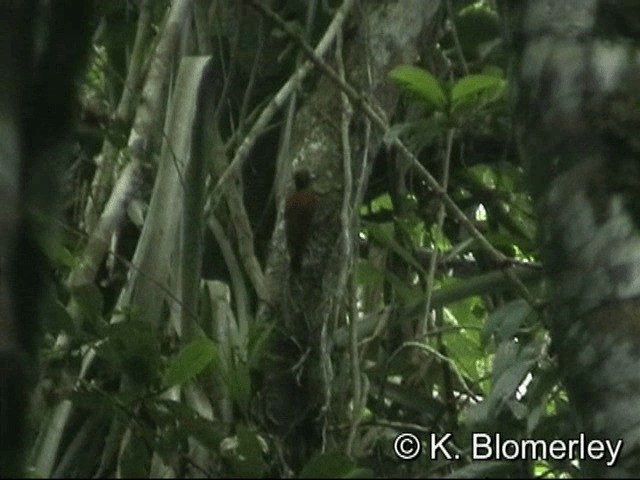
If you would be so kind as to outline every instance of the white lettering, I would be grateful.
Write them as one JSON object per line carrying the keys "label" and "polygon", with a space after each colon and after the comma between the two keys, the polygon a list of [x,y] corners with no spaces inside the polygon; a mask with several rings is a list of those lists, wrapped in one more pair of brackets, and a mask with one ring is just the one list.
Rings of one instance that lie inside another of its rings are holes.
{"label": "white lettering", "polygon": [[[500,445],[499,449],[501,452],[503,457],[508,460],[513,460],[518,458],[520,453],[518,442],[515,440],[507,439]],[[498,442],[500,439],[498,433],[495,438]],[[511,450],[511,453],[508,451]]]}
{"label": "white lettering", "polygon": [[610,455],[611,460],[606,463],[607,467],[611,467],[617,462],[623,443],[622,439],[618,439],[615,444],[615,449],[614,449],[611,441],[606,439],[605,444]]}
{"label": "white lettering", "polygon": [[[543,440],[526,439],[522,441],[522,449],[523,459],[528,459],[533,460],[547,457],[547,443]],[[528,448],[530,451],[526,452]]]}
{"label": "white lettering", "polygon": [[[472,438],[472,459],[477,460],[547,460],[551,459],[556,461],[577,459],[599,461],[606,460],[606,465],[610,467],[616,463],[621,453],[623,442],[620,438],[616,441],[595,439],[587,440],[585,433],[580,433],[578,438],[562,440],[558,439],[550,441],[529,439],[516,440],[512,439],[503,440],[501,434],[473,433]],[[432,457],[439,450],[448,459],[453,458],[446,449],[444,445],[450,437],[446,436],[437,441],[432,440]]]}
{"label": "white lettering", "polygon": [[429,442],[430,448],[430,459],[434,460],[437,459],[437,455],[438,451],[442,453],[447,460],[451,460],[453,457],[447,449],[445,445],[450,439],[452,435],[451,433],[447,433],[438,439],[438,437],[435,433],[431,433]]}
{"label": "white lettering", "polygon": [[[484,460],[488,459],[493,455],[493,451],[491,447],[491,438],[488,434],[484,433],[476,433],[472,435],[472,458],[475,460]],[[485,453],[483,454],[479,453],[479,448],[484,448]],[[484,441],[481,444],[480,441]]]}
{"label": "white lettering", "polygon": [[566,445],[564,441],[560,440],[552,440],[549,445],[549,455],[552,459],[557,460],[564,460],[567,454],[567,449],[569,454],[569,457],[571,457],[572,451],[571,449],[568,450]]}
{"label": "white lettering", "polygon": [[592,440],[587,444],[588,457],[593,460],[600,460],[604,457],[604,453],[605,447],[602,441],[598,440]]}

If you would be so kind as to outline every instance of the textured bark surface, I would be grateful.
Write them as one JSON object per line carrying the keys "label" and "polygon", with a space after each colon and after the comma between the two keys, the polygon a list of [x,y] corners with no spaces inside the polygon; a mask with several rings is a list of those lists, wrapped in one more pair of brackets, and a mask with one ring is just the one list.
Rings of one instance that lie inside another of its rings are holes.
{"label": "textured bark surface", "polygon": [[539,239],[552,294],[552,336],[568,389],[580,419],[579,429],[594,438],[623,439],[622,459],[615,467],[607,468],[604,463],[582,464],[588,472],[600,476],[638,476],[640,472],[640,302],[640,163],[640,137],[638,130],[640,119],[640,52],[638,48],[640,9],[634,2],[586,0],[532,0],[518,4],[513,12],[517,25],[513,39],[517,60],[515,68],[517,130],[523,157],[526,162],[539,215]]}
{"label": "textured bark surface", "polygon": [[[267,399],[272,396],[274,400],[269,416],[281,424],[301,424],[301,436],[290,435],[289,440],[299,449],[316,442],[322,420],[321,407],[327,415],[326,403],[331,374],[327,372],[329,351],[323,350],[321,337],[330,338],[329,318],[340,306],[341,292],[336,292],[339,276],[344,265],[339,244],[342,227],[340,217],[344,193],[343,182],[344,176],[340,125],[342,110],[340,88],[324,76],[296,115],[291,137],[290,156],[292,169],[307,168],[316,176],[313,188],[320,195],[306,255],[302,260],[301,273],[289,276],[283,218],[285,198],[293,191],[293,181],[289,182],[288,190],[278,192],[278,214],[267,271],[273,310],[262,312],[261,320],[277,317],[283,329],[282,340],[279,350],[285,362],[268,373]],[[344,57],[347,81],[359,91],[364,92],[390,117],[393,113],[400,92],[387,80],[387,73],[398,64],[414,63],[417,58],[420,40],[428,30],[440,3],[436,1],[402,0],[401,1],[363,2],[351,22],[354,33],[345,34]],[[364,134],[363,117],[356,112],[351,128],[352,178],[360,177],[364,152],[372,158],[381,144],[382,132],[374,130],[368,140]],[[303,369],[301,388],[297,388],[290,368],[298,363],[297,374]]]}

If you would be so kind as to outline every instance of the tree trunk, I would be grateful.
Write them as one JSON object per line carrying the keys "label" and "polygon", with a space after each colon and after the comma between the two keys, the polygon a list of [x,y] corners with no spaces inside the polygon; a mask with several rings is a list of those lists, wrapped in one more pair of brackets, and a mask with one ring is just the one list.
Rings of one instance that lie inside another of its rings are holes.
{"label": "tree trunk", "polygon": [[[324,76],[294,119],[288,158],[285,163],[294,169],[307,168],[317,176],[312,188],[321,197],[313,219],[309,244],[303,257],[300,272],[290,271],[284,236],[284,205],[287,194],[293,191],[292,181],[281,182],[278,213],[267,270],[272,308],[261,310],[260,321],[279,318],[280,333],[277,350],[283,359],[266,374],[267,413],[273,421],[282,425],[292,452],[313,451],[320,447],[322,426],[330,412],[332,375],[330,337],[343,304],[347,276],[353,257],[349,252],[356,233],[346,217],[345,210],[358,208],[357,192],[365,190],[372,161],[382,143],[382,132],[370,127],[356,109],[350,126],[345,127],[346,108],[341,90],[333,80]],[[364,2],[356,9],[342,46],[346,81],[373,102],[388,118],[393,115],[399,91],[388,82],[387,74],[396,65],[415,61],[421,40],[429,28],[441,2],[435,1],[403,0],[396,2]],[[332,59],[326,62],[338,73],[341,67]]]}
{"label": "tree trunk", "polygon": [[91,2],[76,2],[63,1],[47,4],[36,1],[0,3],[0,477],[22,476],[26,408],[28,404],[29,382],[35,378],[33,374],[38,336],[40,297],[47,272],[47,260],[43,247],[54,247],[53,220],[58,189],[56,175],[64,171],[63,160],[73,112],[76,77],[83,65],[88,51],[91,28]]}
{"label": "tree trunk", "polygon": [[552,339],[569,393],[579,417],[578,430],[590,438],[623,440],[621,460],[609,469],[603,462],[585,462],[581,464],[588,473],[601,476],[637,477],[640,473],[640,250],[640,176],[638,127],[640,123],[640,58],[637,42],[640,37],[640,7],[636,2],[583,0],[532,0],[510,4],[514,31],[512,38],[515,52],[516,124],[522,155],[527,165],[539,216],[539,240],[551,291]]}

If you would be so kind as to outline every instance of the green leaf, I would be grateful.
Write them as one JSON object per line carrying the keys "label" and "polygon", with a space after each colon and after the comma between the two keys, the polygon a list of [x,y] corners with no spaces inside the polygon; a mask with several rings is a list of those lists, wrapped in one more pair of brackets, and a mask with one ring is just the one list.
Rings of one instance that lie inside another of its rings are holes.
{"label": "green leaf", "polygon": [[264,451],[266,447],[264,440],[246,426],[240,425],[237,429],[236,443],[235,448],[230,449],[222,454],[228,458],[232,466],[235,476],[242,478],[261,478],[264,474],[268,466],[263,458]]}
{"label": "green leaf", "polygon": [[147,477],[148,475],[151,460],[151,456],[146,444],[138,435],[134,433],[129,438],[129,440],[119,456],[119,475],[123,478],[140,478]]}
{"label": "green leaf", "polygon": [[519,331],[524,320],[532,311],[531,307],[524,299],[518,299],[508,303],[491,313],[481,337],[484,345],[492,335],[495,335],[497,343],[510,339]]}
{"label": "green leaf", "polygon": [[439,82],[433,75],[422,69],[414,66],[404,65],[400,65],[392,70],[389,74],[390,79],[400,86],[406,91],[415,94],[429,106],[441,111],[445,110],[447,103],[447,98],[445,92]]}
{"label": "green leaf", "polygon": [[478,371],[478,362],[482,361],[483,357],[483,353],[479,345],[477,331],[473,331],[462,329],[449,334],[442,335],[450,357],[454,360],[457,367],[465,374],[474,380],[479,380],[482,373]]}
{"label": "green leaf", "polygon": [[103,308],[103,300],[102,295],[98,287],[92,283],[88,283],[73,288],[70,290],[73,300],[78,308],[79,316],[84,319],[91,321],[99,317],[101,317]]}
{"label": "green leaf", "polygon": [[353,462],[347,455],[339,453],[323,453],[315,456],[306,464],[299,476],[301,478],[354,478],[351,473],[356,470]]}
{"label": "green leaf", "polygon": [[473,182],[474,186],[480,186],[495,191],[498,177],[494,166],[482,163],[469,167],[464,173]]}
{"label": "green leaf", "polygon": [[404,248],[394,237],[394,225],[391,223],[378,224],[370,223],[367,226],[367,230],[371,237],[384,246],[390,249],[404,260],[404,261],[413,266],[422,273],[426,273],[424,269],[411,253],[408,249]]}
{"label": "green leaf", "polygon": [[79,262],[79,258],[73,255],[73,254],[69,249],[62,245],[56,243],[52,247],[47,253],[48,253],[53,263],[60,266],[70,268],[75,268]]}
{"label": "green leaf", "polygon": [[371,212],[378,212],[386,210],[393,210],[393,204],[389,193],[385,193],[380,195],[371,201]]}
{"label": "green leaf", "polygon": [[504,80],[493,75],[474,74],[463,77],[455,83],[451,91],[451,96],[452,104],[455,106],[461,102],[466,101],[478,94],[494,91],[497,95],[502,92],[506,84]]}
{"label": "green leaf", "polygon": [[535,345],[528,345],[524,347],[512,340],[507,340],[499,345],[498,350],[494,359],[493,383],[491,392],[489,396],[486,400],[489,410],[497,416],[500,410],[513,396],[525,377],[531,370],[534,366],[538,358],[539,352]]}
{"label": "green leaf", "polygon": [[132,319],[108,325],[102,329],[105,340],[96,347],[96,351],[99,356],[107,361],[107,365],[114,375],[128,374],[129,378],[139,385],[143,385],[155,380],[159,377],[159,370],[161,363],[159,342],[157,332],[154,326],[142,321]]}
{"label": "green leaf", "polygon": [[72,402],[75,408],[86,409],[93,411],[101,411],[107,413],[117,413],[115,398],[113,399],[106,394],[100,392],[90,391],[71,391],[65,397]]}
{"label": "green leaf", "polygon": [[366,259],[358,258],[355,265],[355,274],[358,285],[365,286],[370,286],[379,284],[384,278],[383,274],[370,260]]}
{"label": "green leaf", "polygon": [[251,392],[250,370],[246,364],[239,362],[231,368],[231,372],[225,376],[225,382],[233,399],[244,412],[248,409]]}
{"label": "green leaf", "polygon": [[248,363],[248,368],[259,370],[264,367],[265,363],[264,360],[269,355],[272,337],[274,330],[276,326],[275,323],[259,326],[255,323],[251,325],[249,330]]}
{"label": "green leaf", "polygon": [[63,331],[69,334],[72,333],[76,333],[76,326],[71,316],[63,304],[58,300],[54,300],[50,305],[46,317],[49,330],[56,333]]}
{"label": "green leaf", "polygon": [[181,350],[176,358],[168,368],[164,378],[164,386],[169,387],[176,385],[180,385],[190,380],[200,373],[211,363],[216,359],[217,353],[217,349],[214,342],[206,338],[200,338],[195,340]]}

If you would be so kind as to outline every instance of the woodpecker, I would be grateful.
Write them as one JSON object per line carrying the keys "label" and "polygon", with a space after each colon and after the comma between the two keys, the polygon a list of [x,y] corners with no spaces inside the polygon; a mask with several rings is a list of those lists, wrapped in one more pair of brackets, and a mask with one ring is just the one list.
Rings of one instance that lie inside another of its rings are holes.
{"label": "woodpecker", "polygon": [[295,273],[299,273],[302,265],[302,258],[305,253],[306,248],[310,235],[314,214],[318,204],[319,198],[318,194],[309,188],[313,179],[312,174],[306,169],[299,169],[294,174],[294,182],[296,191],[286,199],[285,210],[285,229],[288,251],[289,250],[291,271]]}

